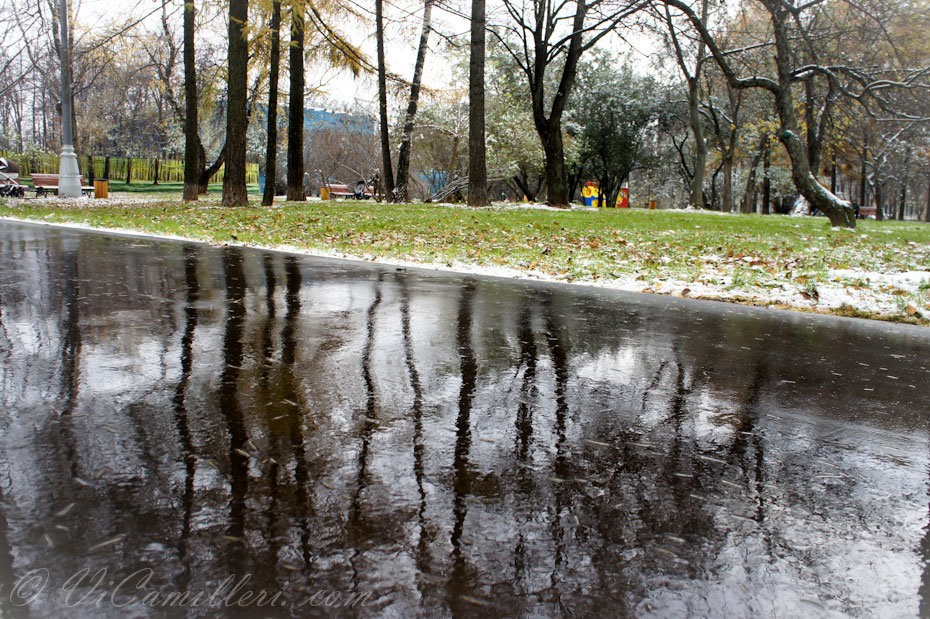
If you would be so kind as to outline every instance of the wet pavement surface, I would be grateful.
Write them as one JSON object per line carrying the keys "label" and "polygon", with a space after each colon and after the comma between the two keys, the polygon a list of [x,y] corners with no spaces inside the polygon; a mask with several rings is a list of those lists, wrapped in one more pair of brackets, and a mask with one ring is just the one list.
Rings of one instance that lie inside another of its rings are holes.
{"label": "wet pavement surface", "polygon": [[3,617],[124,616],[535,616],[916,616],[927,613],[930,491],[930,331],[922,328],[581,288],[432,273],[258,251],[99,234],[3,222],[0,229],[0,610]]}

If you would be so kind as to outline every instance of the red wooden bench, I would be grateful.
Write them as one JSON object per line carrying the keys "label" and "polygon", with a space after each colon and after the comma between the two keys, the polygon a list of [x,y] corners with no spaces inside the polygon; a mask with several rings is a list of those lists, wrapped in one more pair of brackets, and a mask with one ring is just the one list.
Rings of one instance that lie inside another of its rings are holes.
{"label": "red wooden bench", "polygon": [[[355,197],[355,190],[344,184],[330,184],[325,187],[328,187],[330,191],[329,195],[332,199],[341,198],[347,199]],[[370,197],[374,195],[374,188],[370,185],[366,187],[365,194],[366,197]]]}
{"label": "red wooden bench", "polygon": [[331,198],[350,198],[354,196],[354,191],[349,189],[348,185],[340,184],[329,184],[328,187],[330,191],[329,193]]}
{"label": "red wooden bench", "polygon": [[[36,197],[44,196],[50,193],[58,195],[59,174],[45,174],[33,173],[31,177],[36,193]],[[91,186],[86,186],[82,175],[80,180],[82,195],[91,195],[95,189]]]}

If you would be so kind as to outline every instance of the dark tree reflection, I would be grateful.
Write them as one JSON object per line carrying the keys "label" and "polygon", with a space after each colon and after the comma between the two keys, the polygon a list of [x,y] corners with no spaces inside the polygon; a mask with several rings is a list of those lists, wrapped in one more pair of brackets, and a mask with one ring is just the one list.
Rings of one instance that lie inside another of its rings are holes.
{"label": "dark tree reflection", "polygon": [[[7,601],[16,576],[43,567],[60,583],[77,569],[119,565],[117,578],[150,567],[152,591],[205,590],[233,574],[252,573],[252,585],[283,593],[290,606],[236,611],[249,616],[690,616],[844,614],[856,616],[928,614],[930,548],[926,361],[930,340],[921,330],[579,288],[415,272],[254,251],[95,235],[7,224],[0,229],[0,355],[4,409],[0,418],[0,614],[16,614]],[[295,606],[317,590],[373,594],[371,606],[342,608]],[[173,615],[169,609],[102,607],[91,610],[100,617]],[[62,617],[63,609],[48,597],[31,602],[22,614]]]}

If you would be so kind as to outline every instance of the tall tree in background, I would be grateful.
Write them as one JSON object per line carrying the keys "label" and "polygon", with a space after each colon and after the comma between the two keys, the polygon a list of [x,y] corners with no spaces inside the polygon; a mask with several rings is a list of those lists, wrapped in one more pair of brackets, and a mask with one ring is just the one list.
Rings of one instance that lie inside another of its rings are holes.
{"label": "tall tree in background", "polygon": [[375,0],[376,18],[377,62],[380,134],[382,161],[381,179],[387,200],[390,201],[394,192],[394,180],[392,167],[387,102],[385,53],[384,46],[383,0]]}
{"label": "tall tree in background", "polygon": [[229,0],[228,55],[228,101],[226,135],[226,155],[222,202],[223,206],[231,207],[248,205],[246,182],[246,137],[248,120],[247,107],[248,42],[247,35],[248,0]]}
{"label": "tall tree in background", "polygon": [[[698,36],[693,69],[689,65],[685,51],[679,39],[678,28],[672,17],[667,4],[665,10],[665,19],[676,60],[687,85],[688,118],[694,142],[694,152],[689,197],[690,207],[701,209],[705,207],[704,193],[703,189],[708,149],[704,133],[704,118],[700,110],[701,100],[701,75],[706,53],[706,43]],[[707,25],[709,0],[701,0],[700,16],[701,24]]]}
{"label": "tall tree in background", "polygon": [[280,0],[273,0],[272,18],[270,26],[271,34],[269,89],[267,120],[267,142],[265,164],[265,185],[262,202],[262,206],[272,206],[274,198],[277,173],[277,123],[278,89],[280,57],[280,41],[281,7]]}
{"label": "tall tree in background", "polygon": [[642,7],[644,0],[567,0],[560,2],[504,0],[505,8],[513,23],[491,31],[514,59],[525,77],[530,96],[534,124],[545,154],[547,200],[551,205],[569,208],[568,184],[563,137],[563,119],[567,104],[575,83],[579,59],[609,33],[613,32],[622,20],[636,12]]}
{"label": "tall tree in background", "polygon": [[412,134],[414,129],[425,58],[428,48],[428,41],[431,30],[431,17],[433,0],[425,0],[422,28],[410,91],[407,109],[398,159],[396,186],[394,193],[394,202],[404,203],[409,201],[408,189]]}
{"label": "tall tree in background", "polygon": [[[726,51],[720,47],[718,37],[710,31],[688,4],[681,0],[661,0],[685,15],[699,34],[732,88],[743,89],[763,89],[769,93],[780,125],[776,133],[791,161],[792,179],[797,190],[811,205],[826,214],[833,226],[855,227],[855,218],[851,204],[830,192],[817,178],[819,170],[812,168],[811,145],[819,153],[818,139],[805,144],[797,109],[799,98],[791,92],[796,83],[815,77],[828,85],[827,94],[838,93],[862,106],[873,115],[876,108],[887,116],[907,119],[895,98],[906,100],[930,89],[925,69],[914,70],[910,63],[899,62],[897,54],[884,54],[881,63],[867,57],[859,62],[849,63],[848,49],[858,44],[862,34],[855,28],[835,30],[836,19],[823,20],[827,31],[820,29],[821,21],[811,16],[822,9],[820,1],[797,3],[793,0],[761,0],[771,31],[771,52],[775,61],[744,78],[739,75],[745,70],[740,54],[749,48]],[[867,10],[856,2],[837,3],[849,9],[848,21],[858,20],[865,30],[877,33],[880,41],[870,42],[869,49],[881,49],[883,43],[892,48],[897,47],[886,26],[889,20],[877,17],[879,8],[901,8],[910,10],[912,5],[879,2]],[[836,53],[826,54],[813,63],[796,51],[797,41],[812,39],[834,40],[841,35],[850,36],[836,45]]]}
{"label": "tall tree in background", "polygon": [[200,146],[198,122],[198,100],[195,59],[195,6],[193,0],[185,0],[184,11],[184,61],[185,83],[185,115],[184,122],[185,144],[185,159],[183,201],[196,201],[199,195],[201,166],[200,157]]}
{"label": "tall tree in background", "polygon": [[469,64],[469,155],[468,165],[469,185],[467,200],[468,206],[485,206],[491,204],[488,195],[486,149],[485,102],[486,10],[486,0],[472,0],[470,59]]}
{"label": "tall tree in background", "polygon": [[290,89],[289,94],[287,154],[287,201],[305,201],[303,144],[304,130],[304,102],[305,86],[304,63],[305,9],[302,2],[295,2],[292,8],[291,23],[291,38],[289,56]]}

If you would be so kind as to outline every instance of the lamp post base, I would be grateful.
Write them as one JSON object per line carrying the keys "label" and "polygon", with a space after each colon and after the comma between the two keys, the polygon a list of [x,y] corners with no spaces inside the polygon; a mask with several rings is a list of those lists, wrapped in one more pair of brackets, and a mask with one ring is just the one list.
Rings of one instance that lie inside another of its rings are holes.
{"label": "lamp post base", "polygon": [[66,198],[74,198],[81,197],[82,193],[79,168],[76,155],[71,145],[65,145],[62,150],[60,159],[59,182],[59,197]]}

